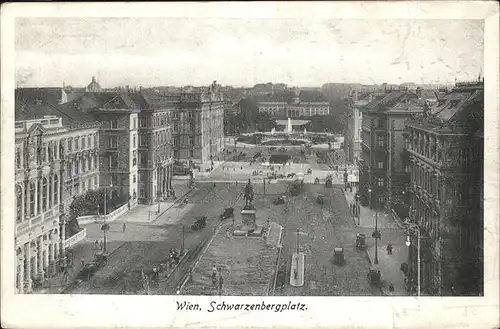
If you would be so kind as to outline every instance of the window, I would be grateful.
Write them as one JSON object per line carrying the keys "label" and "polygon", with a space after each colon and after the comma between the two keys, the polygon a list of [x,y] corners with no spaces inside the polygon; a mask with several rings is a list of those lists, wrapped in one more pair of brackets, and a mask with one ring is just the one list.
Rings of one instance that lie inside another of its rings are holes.
{"label": "window", "polygon": [[382,136],[377,136],[377,144],[379,147],[383,147],[384,145],[384,137]]}
{"label": "window", "polygon": [[190,157],[193,158],[194,156],[194,152],[195,151],[191,150],[188,152],[190,153]]}
{"label": "window", "polygon": [[134,173],[133,178],[133,183],[136,183],[136,176]]}
{"label": "window", "polygon": [[30,204],[30,215],[32,218],[35,214],[35,188],[36,190],[35,182],[33,181],[31,181],[29,185]]}
{"label": "window", "polygon": [[144,187],[140,187],[140,197],[143,198],[145,197],[145,191]]}
{"label": "window", "polygon": [[136,148],[136,136],[134,133],[133,138],[133,148]]}
{"label": "window", "polygon": [[111,169],[116,168],[118,167],[118,163],[117,156],[118,155],[114,154],[110,156],[109,157],[109,168]]}
{"label": "window", "polygon": [[378,161],[377,166],[378,169],[383,169],[384,167],[384,162],[382,161]]}
{"label": "window", "polygon": [[191,121],[190,126],[191,131],[194,131],[195,129],[195,124],[196,123],[192,122]]}
{"label": "window", "polygon": [[90,134],[87,138],[88,147],[91,148],[92,146],[92,139]]}
{"label": "window", "polygon": [[193,146],[194,143],[193,142],[194,140],[192,136],[188,136],[188,144],[189,146]]}
{"label": "window", "polygon": [[140,118],[139,122],[140,126],[140,127],[144,128],[148,126],[147,125],[146,118]]}
{"label": "window", "polygon": [[42,210],[44,213],[47,209],[47,204],[48,190],[48,186],[47,179],[44,177],[42,180]]}
{"label": "window", "polygon": [[86,190],[86,183],[84,180],[82,183],[82,192],[85,192]]}
{"label": "window", "polygon": [[68,163],[67,171],[68,173],[68,178],[70,178],[74,175],[72,175],[72,171],[73,165],[71,161],[70,163]]}
{"label": "window", "polygon": [[82,137],[82,149],[85,149],[86,147],[86,138],[84,137]]}
{"label": "window", "polygon": [[56,205],[60,202],[58,202],[59,198],[58,193],[59,187],[58,176],[56,175],[54,175],[53,181],[54,185],[53,194],[53,201],[54,205]]}
{"label": "window", "polygon": [[97,142],[97,134],[94,134],[93,137],[93,143],[96,148],[98,147]]}
{"label": "window", "polygon": [[18,185],[16,185],[16,203],[17,213],[16,220],[17,222],[21,222],[22,220],[22,205],[23,201],[22,198],[22,188]]}
{"label": "window", "polygon": [[133,119],[133,129],[136,129],[137,127],[137,119],[135,116]]}
{"label": "window", "polygon": [[79,137],[76,137],[74,140],[74,147],[75,151],[79,149]]}
{"label": "window", "polygon": [[22,163],[21,156],[21,152],[19,148],[16,148],[16,168],[20,168]]}
{"label": "window", "polygon": [[145,182],[145,173],[140,173],[139,176],[139,182]]}
{"label": "window", "polygon": [[98,185],[97,177],[94,177],[93,181],[94,179],[94,185],[95,189],[98,189],[99,186]]}
{"label": "window", "polygon": [[81,159],[81,161],[82,173],[86,172],[87,168],[86,167],[86,163],[85,159]]}
{"label": "window", "polygon": [[111,175],[111,181],[113,186],[115,186],[119,185],[119,178],[118,180],[119,176],[115,174],[113,175]]}
{"label": "window", "polygon": [[145,135],[140,135],[139,138],[139,146],[147,146],[147,136]]}
{"label": "window", "polygon": [[377,178],[377,184],[379,187],[383,187],[384,185],[384,179],[382,178]]}
{"label": "window", "polygon": [[92,170],[92,160],[91,162],[92,158],[90,157],[88,157],[87,160],[87,166],[88,170]]}
{"label": "window", "polygon": [[178,137],[174,137],[174,144],[175,146],[179,146],[179,138]]}
{"label": "window", "polygon": [[110,128],[113,129],[117,129],[118,127],[118,120],[116,119],[112,120],[110,120]]}
{"label": "window", "polygon": [[109,148],[112,149],[116,149],[117,147],[117,136],[113,135],[109,136]]}
{"label": "window", "polygon": [[136,166],[137,164],[137,152],[135,149],[133,152],[133,166]]}
{"label": "window", "polygon": [[405,165],[404,171],[406,172],[404,173],[410,173],[410,166],[409,165]]}

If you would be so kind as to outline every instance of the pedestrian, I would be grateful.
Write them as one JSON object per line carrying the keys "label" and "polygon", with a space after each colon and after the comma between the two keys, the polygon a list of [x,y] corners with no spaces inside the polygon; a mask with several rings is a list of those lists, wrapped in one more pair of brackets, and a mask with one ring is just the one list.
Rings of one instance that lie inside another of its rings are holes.
{"label": "pedestrian", "polygon": [[84,262],[84,257],[82,257],[81,260],[81,266],[84,267],[85,261]]}
{"label": "pedestrian", "polygon": [[99,242],[100,241],[96,240],[94,246],[95,244],[95,249],[99,249]]}
{"label": "pedestrian", "polygon": [[392,255],[392,250],[393,248],[391,243],[389,242],[387,246],[387,251],[388,255]]}
{"label": "pedestrian", "polygon": [[103,250],[103,246],[104,244],[102,240],[100,240],[99,243],[100,249]]}
{"label": "pedestrian", "polygon": [[123,223],[122,228],[124,234],[126,230],[126,223]]}
{"label": "pedestrian", "polygon": [[390,283],[389,286],[389,290],[391,293],[394,292],[394,287],[392,283]]}

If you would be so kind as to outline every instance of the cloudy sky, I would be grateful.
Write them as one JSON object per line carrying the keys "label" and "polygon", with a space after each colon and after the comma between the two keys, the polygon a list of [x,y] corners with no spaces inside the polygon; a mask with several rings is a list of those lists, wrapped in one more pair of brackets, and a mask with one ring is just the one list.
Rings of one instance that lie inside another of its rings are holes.
{"label": "cloudy sky", "polygon": [[476,78],[483,70],[483,23],[479,20],[367,20],[243,19],[67,18],[17,18],[15,23],[16,83],[22,86],[60,86],[64,80],[67,85],[84,86],[95,76],[104,88],[120,85],[140,86],[169,85],[207,85],[215,80],[224,85],[249,86],[262,82],[281,82],[295,86],[320,86],[327,82],[356,82],[369,84],[413,82],[418,83],[452,83],[456,77],[460,80]]}

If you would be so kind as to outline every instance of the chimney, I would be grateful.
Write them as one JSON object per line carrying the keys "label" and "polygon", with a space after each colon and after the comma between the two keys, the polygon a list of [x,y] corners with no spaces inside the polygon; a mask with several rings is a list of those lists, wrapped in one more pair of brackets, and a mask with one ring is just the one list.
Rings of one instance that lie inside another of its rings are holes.
{"label": "chimney", "polygon": [[126,92],[129,93],[130,92],[130,88],[129,85],[126,85]]}

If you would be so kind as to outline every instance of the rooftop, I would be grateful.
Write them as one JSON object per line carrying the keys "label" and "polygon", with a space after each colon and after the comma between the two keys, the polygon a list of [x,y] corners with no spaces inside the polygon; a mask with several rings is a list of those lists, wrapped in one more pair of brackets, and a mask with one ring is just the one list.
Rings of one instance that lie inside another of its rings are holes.
{"label": "rooftop", "polygon": [[42,119],[48,116],[62,117],[63,122],[63,126],[74,127],[82,127],[97,126],[100,124],[94,120],[92,116],[79,110],[77,101],[73,101],[63,104],[59,104],[55,100],[54,89],[61,91],[61,88],[23,88],[16,90],[15,111],[15,120],[18,121],[38,119]]}

